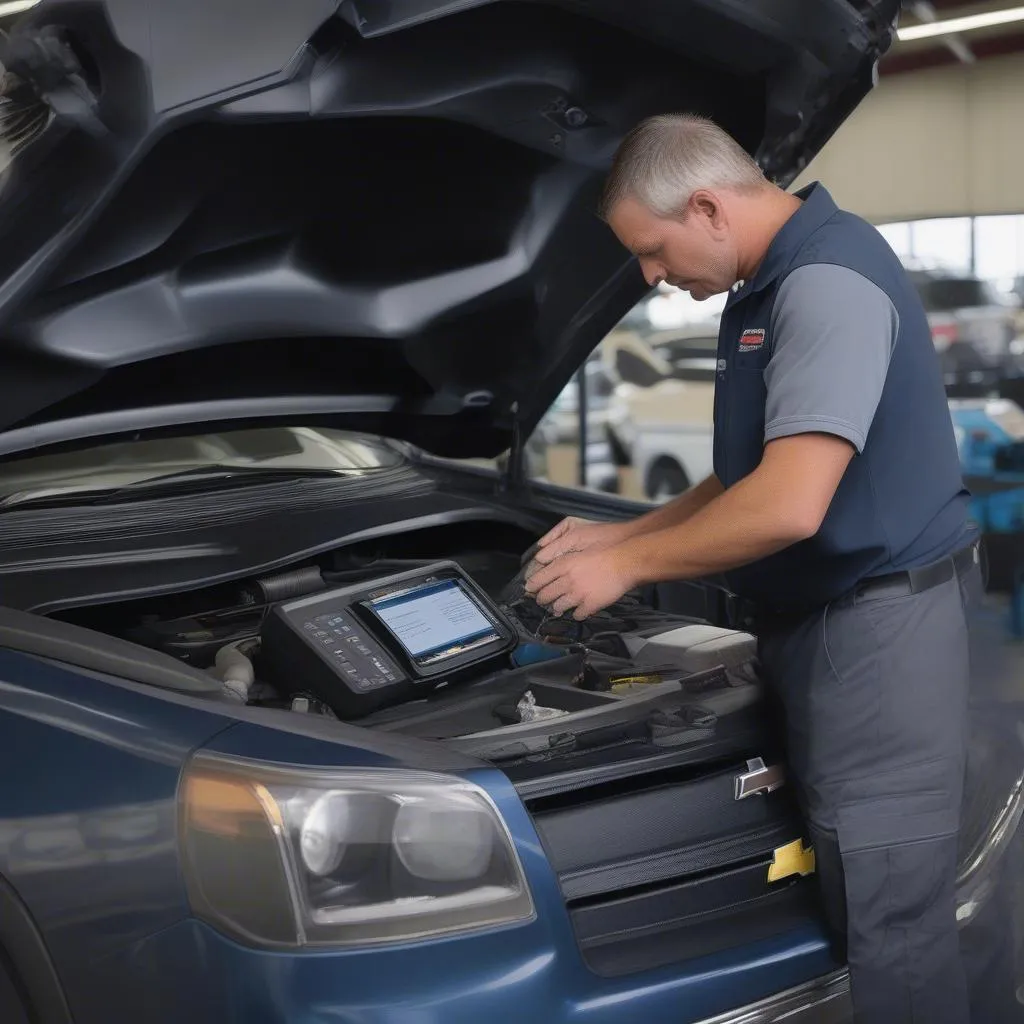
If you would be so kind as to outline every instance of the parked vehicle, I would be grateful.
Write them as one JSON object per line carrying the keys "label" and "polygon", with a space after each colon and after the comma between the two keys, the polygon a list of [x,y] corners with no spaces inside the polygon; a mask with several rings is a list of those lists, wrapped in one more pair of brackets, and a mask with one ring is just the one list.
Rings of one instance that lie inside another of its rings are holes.
{"label": "parked vehicle", "polygon": [[674,370],[678,371],[681,379],[685,379],[699,368],[706,368],[706,360],[717,358],[717,340],[719,320],[715,319],[710,321],[693,323],[683,329],[670,332],[665,332],[652,336],[649,342],[660,355],[667,360]]}
{"label": "parked vehicle", "polygon": [[1013,346],[1017,333],[1015,309],[1008,303],[1001,301],[991,285],[974,276],[952,274],[931,270],[910,269],[909,273],[922,299],[945,376],[948,389],[953,393],[964,387],[987,388],[997,385],[1002,376],[1018,373],[1018,355]]}
{"label": "parked vehicle", "polygon": [[[493,460],[523,444],[603,334],[645,291],[635,266],[592,211],[599,178],[617,139],[646,113],[696,104],[753,147],[770,177],[791,182],[867,90],[899,4],[703,2],[690,18],[670,4],[420,4],[59,2],[46,0],[21,19],[1,59],[33,114],[0,190],[0,1013],[3,1024],[268,1024],[286,1021],[595,1024],[845,1020],[850,1015],[845,968],[829,950],[814,898],[813,863],[752,664],[755,638],[731,629],[712,585],[639,592],[585,623],[553,618],[524,597],[519,566],[529,547],[565,514],[622,518],[644,507],[452,460]],[[996,715],[973,738],[957,917],[971,929],[1002,904],[994,886],[1021,813],[1020,743]]]}
{"label": "parked vehicle", "polygon": [[[579,374],[560,392],[530,438],[527,451],[530,456],[526,470],[531,479],[543,478],[557,484],[573,486],[579,483],[579,455],[580,435]],[[607,430],[607,424],[614,382],[600,361],[592,357],[582,366],[587,392],[585,411],[586,429],[585,484],[588,488],[608,493],[617,493],[619,488],[618,468],[614,459]],[[571,476],[564,478],[556,471],[562,466],[558,459],[549,457],[553,445],[573,450],[573,460],[561,460],[571,467]]]}
{"label": "parked vehicle", "polygon": [[[562,390],[541,422],[541,430],[548,443],[558,444],[575,443],[579,440],[579,385],[577,377]],[[584,365],[587,394],[586,412],[588,429],[592,429],[594,433],[603,435],[610,399],[616,385],[599,359],[590,358]]]}
{"label": "parked vehicle", "polygon": [[641,491],[650,500],[663,501],[677,495],[712,473],[712,441],[714,386],[717,357],[717,324],[713,321],[651,335],[646,342],[626,332],[615,332],[605,344],[605,359],[615,366],[622,382],[616,388],[608,418],[608,428],[613,450],[624,464],[630,464]]}

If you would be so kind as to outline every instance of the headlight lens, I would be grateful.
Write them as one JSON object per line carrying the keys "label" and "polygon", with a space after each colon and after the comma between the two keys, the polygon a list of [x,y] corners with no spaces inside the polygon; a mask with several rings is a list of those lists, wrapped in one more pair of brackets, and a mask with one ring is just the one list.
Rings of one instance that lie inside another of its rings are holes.
{"label": "headlight lens", "polygon": [[346,849],[345,839],[350,827],[350,800],[342,793],[327,793],[317,799],[302,822],[299,834],[299,845],[303,862],[307,870],[317,876],[326,877],[338,869]]}
{"label": "headlight lens", "polygon": [[508,831],[487,793],[473,784],[451,776],[391,770],[344,772],[276,768],[203,754],[189,764],[181,791],[182,842],[189,895],[196,914],[246,942],[272,946],[353,945],[409,940],[529,920],[534,915],[532,899]]}
{"label": "headlight lens", "polygon": [[400,861],[412,875],[427,881],[444,882],[478,879],[485,875],[493,854],[494,831],[484,808],[468,794],[452,794],[443,800],[417,799],[403,803],[396,816],[393,835],[396,851]]}

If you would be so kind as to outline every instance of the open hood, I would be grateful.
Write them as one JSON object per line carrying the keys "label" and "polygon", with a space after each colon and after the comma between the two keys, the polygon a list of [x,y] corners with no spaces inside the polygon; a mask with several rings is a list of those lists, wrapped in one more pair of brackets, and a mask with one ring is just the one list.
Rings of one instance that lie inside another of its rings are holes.
{"label": "open hood", "polygon": [[4,47],[8,95],[0,122],[20,146],[0,191],[0,455],[110,434],[286,419],[400,436],[444,456],[492,456],[508,448],[515,428],[531,429],[586,354],[646,290],[639,270],[593,213],[603,174],[623,133],[652,112],[687,110],[709,115],[730,130],[783,185],[794,178],[873,85],[878,58],[891,41],[898,0],[608,0],[509,3],[461,0],[191,0],[146,4],[131,0],[45,0],[17,23]]}

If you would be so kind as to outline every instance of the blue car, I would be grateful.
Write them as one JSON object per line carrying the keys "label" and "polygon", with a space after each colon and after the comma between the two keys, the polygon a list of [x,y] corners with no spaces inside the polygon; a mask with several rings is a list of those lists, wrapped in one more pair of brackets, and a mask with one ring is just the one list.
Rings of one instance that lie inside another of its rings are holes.
{"label": "blue car", "polygon": [[[876,62],[891,40],[897,0],[616,4],[201,0],[42,0],[4,34],[0,128],[12,157],[0,184],[0,1019],[5,1024],[409,1024],[842,1021],[850,1015],[844,966],[830,951],[816,905],[814,867],[755,663],[756,639],[730,626],[727,599],[710,584],[646,589],[581,624],[548,618],[522,591],[521,563],[539,536],[565,514],[612,519],[640,511],[618,497],[532,483],[522,469],[525,440],[590,351],[646,290],[639,269],[592,214],[602,173],[623,132],[653,110],[699,108],[729,128],[779,181],[790,182],[871,86]],[[1000,911],[1006,853],[1022,813],[1021,746],[1016,731],[997,713],[978,717],[957,911],[967,933]],[[502,473],[478,465],[506,454]]]}

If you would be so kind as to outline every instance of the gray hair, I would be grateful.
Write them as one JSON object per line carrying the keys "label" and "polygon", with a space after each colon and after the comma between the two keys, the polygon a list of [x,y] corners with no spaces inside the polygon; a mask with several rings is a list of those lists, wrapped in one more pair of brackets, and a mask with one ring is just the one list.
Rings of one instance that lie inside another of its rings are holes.
{"label": "gray hair", "polygon": [[661,218],[681,214],[694,191],[702,188],[750,191],[764,187],[767,181],[760,167],[731,136],[709,119],[689,114],[666,114],[647,118],[628,133],[617,150],[600,200],[599,213],[605,221],[614,206],[627,197],[635,199]]}

